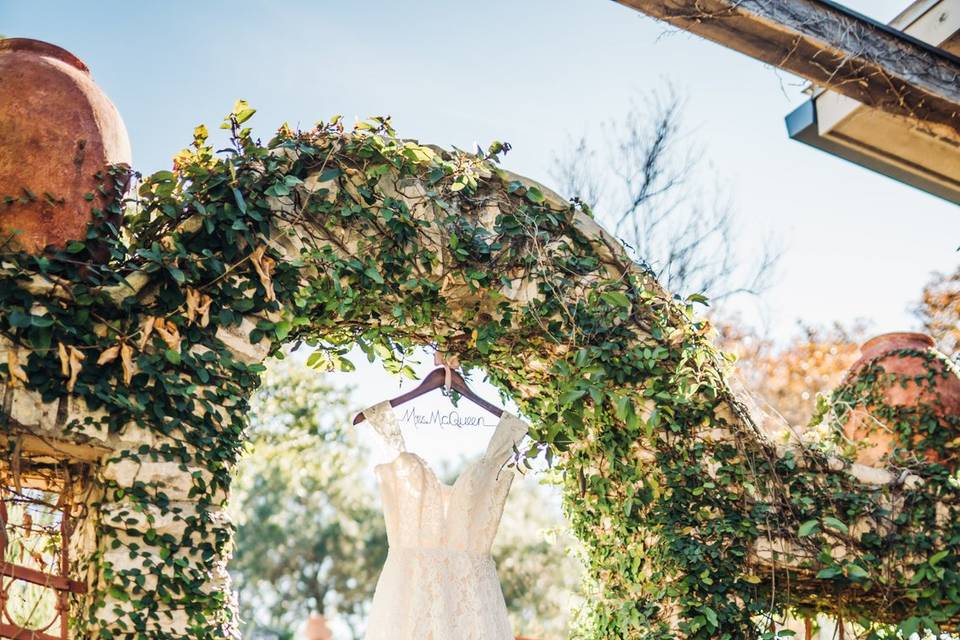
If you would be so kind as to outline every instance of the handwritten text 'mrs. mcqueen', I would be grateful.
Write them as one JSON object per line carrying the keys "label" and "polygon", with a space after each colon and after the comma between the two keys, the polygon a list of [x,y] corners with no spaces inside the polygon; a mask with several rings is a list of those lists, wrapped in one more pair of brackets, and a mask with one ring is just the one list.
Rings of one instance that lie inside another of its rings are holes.
{"label": "handwritten text 'mrs. mcqueen'", "polygon": [[436,410],[426,414],[417,412],[416,408],[410,408],[403,413],[401,419],[404,422],[411,422],[416,425],[434,425],[463,427],[476,426],[493,426],[486,423],[484,418],[479,416],[470,416],[462,415],[457,411],[443,412]]}

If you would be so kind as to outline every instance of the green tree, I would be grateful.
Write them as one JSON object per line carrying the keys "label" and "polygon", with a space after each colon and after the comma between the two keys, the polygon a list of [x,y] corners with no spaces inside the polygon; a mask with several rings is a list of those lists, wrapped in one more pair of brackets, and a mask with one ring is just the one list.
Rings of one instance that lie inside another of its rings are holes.
{"label": "green tree", "polygon": [[[60,533],[61,514],[56,506],[60,495],[54,491],[8,486],[0,487],[0,496],[6,509],[0,522],[0,559],[33,570],[49,573],[58,573],[62,544]],[[55,592],[48,588],[22,580],[8,580],[4,579],[3,594],[6,602],[3,608],[13,624],[26,628],[41,629],[58,618]]]}
{"label": "green tree", "polygon": [[288,360],[272,364],[251,406],[251,445],[239,467],[232,509],[238,526],[232,567],[239,595],[245,637],[288,639],[311,611],[334,615],[350,627],[355,638],[360,636],[362,623],[386,554],[387,545],[382,517],[371,484],[362,480],[363,449],[345,428],[347,393],[330,385],[325,378],[299,362]]}
{"label": "green tree", "polygon": [[493,553],[513,628],[517,635],[545,640],[559,640],[569,637],[575,619],[574,615],[582,601],[580,586],[584,578],[583,563],[577,556],[578,543],[568,529],[561,511],[559,487],[530,475],[515,480],[508,498]]}
{"label": "green tree", "polygon": [[[347,392],[330,384],[324,375],[293,359],[272,363],[251,405],[251,444],[238,469],[231,508],[238,527],[232,568],[239,593],[245,638],[287,640],[313,610],[346,623],[355,639],[361,637],[369,605],[386,555],[387,544],[380,504],[364,464],[370,455],[347,427]],[[569,551],[573,543],[560,510],[559,489],[531,473],[514,481],[493,551],[515,632],[542,640],[556,640],[567,637],[572,610],[579,602],[578,587],[583,575],[581,563]],[[462,469],[454,464],[442,474],[455,479]]]}
{"label": "green tree", "polygon": [[922,291],[920,300],[913,312],[922,324],[922,329],[936,340],[939,348],[947,354],[955,354],[960,348],[960,267],[950,273],[935,272]]}

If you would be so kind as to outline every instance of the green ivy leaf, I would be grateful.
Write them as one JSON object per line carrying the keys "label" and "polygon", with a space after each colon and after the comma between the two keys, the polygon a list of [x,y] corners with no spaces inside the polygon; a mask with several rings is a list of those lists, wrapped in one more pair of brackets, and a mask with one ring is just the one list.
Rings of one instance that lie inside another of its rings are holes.
{"label": "green ivy leaf", "polygon": [[289,334],[292,328],[292,323],[288,320],[283,320],[275,324],[274,330],[277,340],[284,340]]}
{"label": "green ivy leaf", "polygon": [[708,607],[703,607],[703,611],[706,618],[709,623],[715,628],[719,626],[719,621],[718,617],[716,613],[712,608]]}
{"label": "green ivy leaf", "polygon": [[836,577],[842,574],[842,571],[839,567],[833,566],[820,570],[817,574],[817,578],[822,579],[831,579]]}
{"label": "green ivy leaf", "polygon": [[846,572],[849,577],[856,579],[864,579],[869,578],[869,573],[864,569],[858,565],[852,563],[846,566]]}
{"label": "green ivy leaf", "polygon": [[7,319],[9,323],[12,327],[25,328],[31,326],[32,322],[32,316],[19,309],[14,309],[8,314]]}
{"label": "green ivy leaf", "polygon": [[247,209],[246,203],[242,193],[236,188],[232,189],[235,199],[236,203],[241,212],[245,213]]}
{"label": "green ivy leaf", "polygon": [[845,534],[849,532],[847,525],[838,519],[834,517],[828,517],[823,518],[823,522],[825,526]]}
{"label": "green ivy leaf", "polygon": [[234,105],[232,112],[238,124],[242,124],[251,118],[256,112],[256,110],[249,107],[247,101],[243,100],[237,100]]}
{"label": "green ivy leaf", "polygon": [[320,182],[324,182],[333,180],[339,177],[342,173],[339,167],[328,167],[321,172],[318,179]]}
{"label": "green ivy leaf", "polygon": [[587,393],[587,389],[572,389],[563,393],[560,398],[561,404],[566,405],[573,403],[583,397]]}
{"label": "green ivy leaf", "polygon": [[921,621],[919,618],[914,616],[909,618],[900,624],[899,629],[902,638],[908,638],[919,630]]}
{"label": "green ivy leaf", "polygon": [[537,204],[542,204],[546,199],[544,195],[540,189],[535,186],[531,186],[527,188],[525,196],[531,202]]}
{"label": "green ivy leaf", "polygon": [[798,530],[797,535],[800,537],[807,537],[811,535],[815,532],[819,530],[819,522],[816,520],[808,520],[801,525]]}
{"label": "green ivy leaf", "polygon": [[709,306],[709,302],[708,298],[704,295],[700,293],[693,293],[686,298],[689,303],[699,303],[705,306]]}
{"label": "green ivy leaf", "polygon": [[600,294],[600,297],[606,302],[611,305],[630,309],[631,303],[628,297],[624,293],[613,291],[605,291]]}
{"label": "green ivy leaf", "polygon": [[363,272],[375,282],[379,284],[383,284],[384,280],[382,276],[378,270],[374,267],[369,267]]}

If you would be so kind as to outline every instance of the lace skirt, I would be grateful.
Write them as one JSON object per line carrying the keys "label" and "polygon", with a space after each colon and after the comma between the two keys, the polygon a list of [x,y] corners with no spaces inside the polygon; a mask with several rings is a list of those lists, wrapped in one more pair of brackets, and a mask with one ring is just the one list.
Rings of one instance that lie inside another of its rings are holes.
{"label": "lace skirt", "polygon": [[391,546],[376,588],[365,640],[512,640],[513,636],[494,562],[489,554],[442,549],[396,548]]}

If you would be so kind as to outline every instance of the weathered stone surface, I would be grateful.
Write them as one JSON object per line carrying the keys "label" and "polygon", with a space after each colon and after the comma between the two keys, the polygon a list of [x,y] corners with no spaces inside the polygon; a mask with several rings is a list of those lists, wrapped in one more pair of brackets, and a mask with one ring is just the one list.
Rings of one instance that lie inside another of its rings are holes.
{"label": "weathered stone surface", "polygon": [[250,333],[256,328],[256,322],[249,318],[245,318],[239,327],[223,328],[218,328],[216,336],[232,353],[235,359],[248,364],[262,362],[270,352],[270,345],[268,341],[262,340],[257,344],[251,344],[249,337]]}
{"label": "weathered stone surface", "polygon": [[105,462],[101,468],[102,477],[120,487],[130,487],[139,482],[154,486],[176,502],[191,499],[190,493],[197,485],[195,477],[203,481],[203,486],[207,486],[213,474],[203,468],[172,462],[159,462],[139,461],[128,458],[114,458]]}

